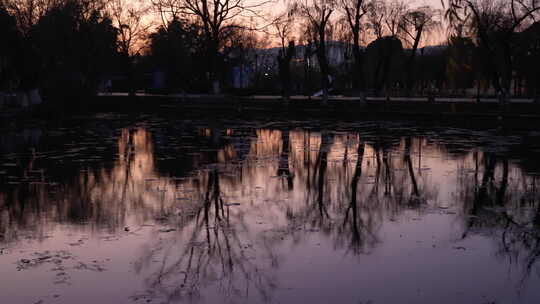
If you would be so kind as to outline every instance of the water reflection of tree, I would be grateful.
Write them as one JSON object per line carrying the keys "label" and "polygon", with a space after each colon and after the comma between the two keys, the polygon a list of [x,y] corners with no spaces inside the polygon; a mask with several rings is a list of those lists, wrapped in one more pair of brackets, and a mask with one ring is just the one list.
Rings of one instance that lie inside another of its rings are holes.
{"label": "water reflection of tree", "polygon": [[375,230],[376,226],[373,220],[374,216],[368,216],[366,221],[362,220],[361,213],[360,204],[358,204],[358,187],[362,174],[362,168],[365,150],[364,143],[359,139],[357,151],[357,158],[351,184],[351,196],[350,203],[345,212],[342,224],[337,235],[345,237],[350,235],[350,243],[349,247],[355,254],[362,252],[364,247],[373,247],[378,240]]}
{"label": "water reflection of tree", "polygon": [[[357,254],[368,251],[378,242],[377,231],[380,227],[389,204],[401,204],[401,196],[392,197],[390,189],[396,187],[393,167],[397,163],[392,161],[391,154],[392,144],[378,151],[370,148],[378,157],[377,166],[367,168],[371,174],[376,173],[375,180],[386,180],[385,190],[379,191],[378,183],[368,183],[365,177],[362,182],[362,166],[368,166],[365,161],[366,144],[360,140],[357,134],[348,134],[339,138],[327,132],[295,131],[291,134],[291,147],[285,143],[289,137],[285,133],[275,137],[275,132],[261,132],[257,134],[264,137],[260,140],[262,145],[267,144],[268,148],[258,147],[254,150],[261,159],[269,158],[267,154],[261,152],[275,153],[278,160],[278,171],[284,169],[283,156],[289,153],[287,167],[294,171],[287,175],[295,177],[294,192],[296,196],[305,198],[303,205],[293,201],[281,209],[287,221],[284,230],[295,236],[299,235],[297,227],[303,227],[308,230],[316,228],[333,239],[337,247],[344,247]],[[213,220],[219,222],[227,218],[227,224],[231,223],[230,218],[223,215],[223,201],[217,199],[217,192],[208,188],[205,193],[205,221]],[[252,167],[246,162],[242,171],[244,182],[258,179],[255,175],[265,171],[258,167]],[[210,244],[212,240],[210,231],[205,229],[206,243]],[[234,219],[233,223],[247,229],[250,225]],[[282,140],[281,149],[269,148],[279,146],[272,139]],[[208,172],[210,180],[214,180],[217,173]],[[339,143],[344,145],[343,150],[334,147]],[[418,195],[420,190],[416,186],[414,194]],[[247,171],[246,168],[258,168],[259,170]],[[396,211],[408,206],[394,207]],[[217,185],[217,182],[212,182],[208,185]],[[224,192],[234,192],[231,188]],[[381,201],[379,205],[372,201]],[[290,187],[282,190],[291,191]],[[220,226],[213,223],[209,226]],[[232,183],[231,187],[239,187]],[[348,151],[355,150],[356,154]],[[349,141],[350,137],[356,140]]]}
{"label": "water reflection of tree", "polygon": [[[162,239],[148,249],[137,264],[141,272],[158,259],[162,266],[148,278],[148,287],[172,301],[189,297],[194,300],[202,296],[202,290],[217,285],[226,295],[235,296],[246,286],[255,286],[261,298],[269,301],[277,283],[270,272],[261,268],[260,258],[268,259],[270,267],[280,267],[281,258],[276,249],[284,240],[279,236],[288,235],[296,245],[312,230],[319,231],[339,249],[355,254],[368,253],[379,243],[379,231],[386,220],[398,221],[405,210],[422,211],[437,194],[438,189],[423,171],[421,159],[428,149],[421,148],[423,143],[439,148],[439,143],[408,134],[397,134],[383,129],[336,132],[321,130],[258,129],[231,136],[232,131],[215,127],[202,133],[186,130],[176,139],[174,130],[153,129],[145,126],[123,129],[114,143],[118,159],[90,164],[84,167],[74,165],[58,185],[29,184],[14,191],[0,191],[3,209],[0,221],[0,233],[7,237],[17,229],[13,223],[17,223],[39,233],[49,223],[85,223],[79,227],[90,227],[114,233],[128,223],[137,225],[156,220],[160,223],[175,223],[177,231],[160,235]],[[458,179],[458,204],[463,203],[464,237],[476,233],[496,235],[501,255],[520,259],[529,272],[535,267],[539,252],[538,231],[540,216],[536,177],[524,174],[504,153],[487,152],[455,143],[452,149],[461,152],[451,162],[464,159]],[[253,215],[261,214],[271,227],[282,234],[262,233]],[[40,167],[35,159],[27,162],[28,175],[39,178],[34,169]],[[203,170],[193,171],[189,164],[191,156],[194,163],[208,165]],[[238,200],[245,208],[232,205]],[[182,158],[175,164],[175,154]]]}
{"label": "water reflection of tree", "polygon": [[139,225],[148,220],[173,212],[175,199],[171,190],[200,163],[216,162],[215,152],[227,144],[216,127],[217,140],[205,140],[205,136],[198,136],[197,130],[187,123],[171,124],[172,128],[160,128],[161,124],[147,123],[123,127],[124,122],[113,124],[94,122],[98,125],[75,126],[71,129],[63,128],[59,131],[49,130],[46,134],[61,134],[42,138],[43,143],[29,142],[31,149],[23,147],[14,155],[17,166],[10,170],[9,175],[18,177],[11,183],[0,181],[0,207],[2,214],[0,221],[0,232],[4,241],[17,239],[20,234],[37,238],[44,236],[57,224],[69,224],[78,229],[114,233],[129,225]]}
{"label": "water reflection of tree", "polygon": [[[258,174],[271,174],[266,167],[273,167],[272,162],[276,161],[278,169],[283,165],[283,150],[288,149],[292,176],[300,181],[295,181],[294,194],[305,199],[291,201],[287,204],[275,204],[275,211],[262,209],[267,219],[272,218],[271,211],[284,218],[283,227],[273,225],[275,231],[279,231],[295,239],[303,233],[297,228],[318,229],[335,240],[336,245],[349,247],[357,254],[376,243],[376,227],[381,222],[369,217],[371,211],[356,200],[356,195],[351,199],[342,200],[345,196],[336,196],[341,190],[342,183],[334,183],[332,179],[347,180],[346,188],[354,188],[353,192],[357,194],[364,156],[364,143],[358,142],[356,163],[336,161],[336,151],[331,151],[336,139],[328,133],[306,135],[301,131],[291,132],[292,142],[289,149],[283,143],[287,136],[273,131],[260,131],[251,152],[255,157],[248,157],[243,166],[230,168],[241,172],[241,179],[222,188],[222,181],[229,181],[226,176],[221,177],[217,166],[203,174],[202,179],[207,179],[206,188],[197,190],[202,203],[195,216],[177,227],[182,231],[189,231],[190,239],[176,244],[174,238],[158,246],[170,248],[159,252],[176,252],[173,248],[181,248],[185,244],[181,254],[173,258],[165,253],[162,257],[164,266],[152,275],[148,282],[150,289],[162,295],[170,302],[188,298],[193,301],[201,296],[200,289],[215,284],[228,287],[219,291],[229,297],[239,290],[236,286],[254,284],[260,297],[265,301],[269,301],[271,292],[277,285],[271,275],[271,271],[264,271],[260,261],[252,260],[250,253],[270,259],[272,267],[279,267],[279,256],[274,252],[283,238],[273,234],[259,233],[246,237],[253,228],[253,222],[244,218],[244,213],[227,204],[224,197],[231,197],[237,187],[244,188],[243,183],[251,183],[259,179]],[[156,252],[149,249],[138,264],[143,265],[155,257]],[[266,166],[259,166],[262,159],[270,159]],[[352,181],[346,171],[355,171]],[[246,238],[252,242],[251,247],[242,242]],[[250,206],[250,211],[257,210],[259,206]],[[280,190],[287,192],[293,190],[287,187]],[[276,144],[275,140],[282,140],[282,145]],[[298,149],[299,137],[302,149]],[[276,157],[269,157],[269,153]]]}
{"label": "water reflection of tree", "polygon": [[[109,162],[114,156],[115,145],[106,140],[112,135],[112,131],[105,122],[101,127],[81,132],[81,126],[75,126],[71,129],[64,128],[48,130],[48,132],[40,132],[41,136],[39,141],[32,139],[27,142],[22,142],[11,154],[1,155],[10,159],[15,165],[9,169],[10,183],[3,183],[0,179],[0,211],[2,215],[0,222],[0,237],[5,242],[17,241],[22,236],[29,238],[38,239],[45,238],[54,224],[68,222],[77,224],[88,221],[87,209],[96,209],[85,201],[86,190],[97,178],[90,180],[89,176],[102,171],[110,170]],[[63,195],[65,188],[77,195],[70,198]],[[97,165],[97,158],[105,163],[101,166]],[[101,140],[97,146],[97,137]],[[79,145],[73,145],[77,141]]]}
{"label": "water reflection of tree", "polygon": [[[320,225],[322,225],[325,217],[329,217],[326,205],[327,201],[324,195],[326,175],[326,171],[328,164],[328,154],[330,146],[330,142],[328,134],[321,132],[321,139],[319,151],[316,163],[315,164],[314,172],[317,174],[313,176],[314,180],[313,184],[316,185],[317,199],[317,208],[319,213],[320,221]],[[317,180],[315,183],[315,176],[317,176]]]}
{"label": "water reflection of tree", "polygon": [[[381,226],[385,218],[396,219],[402,211],[411,208],[417,208],[419,203],[434,195],[434,189],[426,186],[421,187],[413,170],[411,138],[404,139],[405,151],[399,150],[400,141],[390,137],[378,136],[370,145],[362,139],[362,134],[348,133],[344,135],[336,135],[322,131],[319,135],[307,130],[306,132],[293,133],[294,151],[302,151],[292,155],[293,167],[296,171],[292,173],[298,181],[295,191],[306,193],[298,197],[305,197],[306,204],[287,209],[287,218],[291,220],[290,226],[307,225],[319,230],[332,238],[338,247],[344,247],[356,253],[367,252],[378,242],[377,231]],[[392,155],[403,153],[401,160]]]}
{"label": "water reflection of tree", "polygon": [[404,162],[406,163],[409,174],[409,176],[412,186],[412,193],[411,197],[409,201],[410,204],[413,204],[417,203],[420,199],[420,194],[419,189],[414,171],[412,162],[411,157],[411,138],[406,136],[405,141]]}
{"label": "water reflection of tree", "polygon": [[[119,134],[114,134],[109,128],[100,133],[94,129],[85,130],[86,136],[71,134],[62,141],[49,140],[43,147],[34,148],[31,152],[23,151],[16,154],[16,167],[10,170],[10,175],[16,177],[13,182],[0,185],[0,207],[2,214],[0,221],[0,232],[4,241],[16,241],[21,235],[37,238],[44,237],[56,224],[69,224],[78,229],[114,233],[130,224],[141,224],[145,221],[162,215],[172,208],[168,202],[173,193],[166,191],[179,181],[163,178],[155,173],[156,164],[165,156],[155,153],[153,139],[146,127],[135,127],[121,128]],[[186,168],[181,166],[182,170],[176,170],[177,177],[181,177],[189,172]],[[72,144],[76,139],[80,144]]]}
{"label": "water reflection of tree", "polygon": [[464,231],[462,237],[465,238],[472,234],[480,234],[493,237],[496,242],[498,249],[497,254],[510,259],[512,264],[523,265],[523,279],[529,276],[533,269],[538,266],[538,260],[540,256],[540,227],[539,222],[540,204],[536,178],[524,175],[522,171],[511,165],[506,155],[499,153],[474,151],[473,155],[474,169],[464,170],[459,176],[459,197],[463,202],[463,209]]}
{"label": "water reflection of tree", "polygon": [[167,239],[159,244],[161,257],[154,247],[149,247],[136,264],[137,271],[141,271],[150,261],[159,258],[161,266],[146,280],[152,297],[163,299],[167,303],[185,300],[194,301],[202,300],[203,296],[201,289],[213,284],[217,284],[220,294],[225,296],[224,302],[232,301],[234,296],[247,296],[250,288],[254,287],[263,302],[271,302],[271,291],[276,288],[275,279],[256,262],[254,254],[265,255],[271,258],[273,267],[277,267],[277,258],[272,251],[273,244],[276,240],[266,239],[263,248],[265,252],[261,253],[256,251],[253,244],[243,239],[242,232],[249,228],[242,213],[229,211],[236,205],[224,201],[220,187],[220,175],[219,170],[215,169],[207,172],[204,192],[201,202],[193,213],[187,217],[183,217],[176,227],[182,231],[188,231],[188,238],[180,241],[174,237]]}
{"label": "water reflection of tree", "polygon": [[287,129],[281,131],[282,135],[282,146],[278,170],[276,175],[279,177],[284,177],[287,182],[287,186],[289,191],[293,190],[294,186],[293,177],[291,174],[289,165],[290,143],[289,135],[290,131]]}

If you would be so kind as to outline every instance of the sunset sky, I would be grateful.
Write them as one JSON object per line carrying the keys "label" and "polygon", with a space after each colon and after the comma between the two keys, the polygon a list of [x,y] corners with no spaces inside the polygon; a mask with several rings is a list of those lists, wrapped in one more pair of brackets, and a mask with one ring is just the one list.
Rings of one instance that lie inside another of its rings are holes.
{"label": "sunset sky", "polygon": [[[442,43],[446,40],[446,33],[444,25],[438,32],[431,33],[428,38],[426,35],[421,43],[421,46],[432,45],[438,45]],[[416,7],[428,5],[436,9],[443,9],[443,4],[442,6],[441,0],[402,0],[406,3],[411,7]],[[271,8],[272,8],[272,14],[279,14],[280,9],[278,8],[284,6],[284,3],[286,3],[286,0],[280,0],[278,5],[273,4]],[[391,2],[393,0],[386,0],[387,2]],[[449,0],[442,0],[446,2]]]}
{"label": "sunset sky", "polygon": [[[263,11],[269,21],[261,22],[256,20],[256,24],[267,23],[271,20],[285,11],[286,4],[292,0],[276,0],[265,6]],[[437,45],[443,43],[446,39],[446,34],[443,26],[438,32],[430,34],[428,38],[426,35],[421,43],[421,46],[430,45]],[[442,9],[443,7],[440,0],[402,0],[411,7],[415,7],[429,5],[436,9]],[[277,38],[267,37],[270,38],[270,47],[278,46],[279,42]],[[160,20],[155,14],[151,16],[149,16],[150,20],[153,19],[156,25],[162,24]],[[249,2],[256,3],[260,3],[260,0],[246,0]],[[136,2],[139,1],[146,4],[148,0],[131,0]],[[386,1],[390,2],[393,0],[388,0]],[[269,29],[270,33],[273,30]],[[301,24],[299,21],[297,25]]]}

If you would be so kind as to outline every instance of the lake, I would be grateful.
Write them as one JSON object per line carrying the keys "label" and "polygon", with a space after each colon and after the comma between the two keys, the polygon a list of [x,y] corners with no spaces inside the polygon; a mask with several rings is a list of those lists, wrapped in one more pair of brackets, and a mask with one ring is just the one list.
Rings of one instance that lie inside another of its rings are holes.
{"label": "lake", "polygon": [[540,303],[540,159],[540,131],[453,127],[388,121],[271,121],[251,119],[181,119],[163,114],[134,115],[102,114],[79,117],[71,121],[30,123],[0,131],[0,303],[354,303]]}

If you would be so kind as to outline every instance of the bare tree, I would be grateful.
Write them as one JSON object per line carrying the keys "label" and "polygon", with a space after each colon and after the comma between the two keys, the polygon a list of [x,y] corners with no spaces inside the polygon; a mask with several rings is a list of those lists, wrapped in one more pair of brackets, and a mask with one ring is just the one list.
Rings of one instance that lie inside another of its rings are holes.
{"label": "bare tree", "polygon": [[371,30],[376,39],[382,38],[384,35],[384,24],[385,10],[386,12],[385,6],[385,2],[378,0],[372,0],[367,6],[367,15],[368,21],[367,25]]}
{"label": "bare tree", "polygon": [[290,63],[295,53],[295,45],[294,41],[290,41],[288,45],[287,49],[281,49],[279,53],[277,58],[278,64],[279,74],[282,85],[283,95],[284,102],[288,102],[291,91],[291,80]]}
{"label": "bare tree", "polygon": [[394,0],[393,2],[387,3],[384,7],[385,10],[384,15],[384,22],[386,26],[389,36],[398,36],[401,30],[401,26],[402,19],[408,10],[408,6],[406,3],[399,0]]}
{"label": "bare tree", "polygon": [[488,71],[493,87],[502,97],[503,102],[509,91],[513,63],[512,52],[514,35],[535,20],[540,9],[540,1],[536,0],[447,0],[446,18],[454,31],[459,32],[468,31],[483,51],[487,62]]}
{"label": "bare tree", "polygon": [[139,53],[144,46],[145,40],[147,39],[149,29],[154,25],[146,18],[150,11],[150,7],[142,0],[112,0],[107,2],[107,7],[114,25],[118,31],[118,46],[120,54],[132,55]]}
{"label": "bare tree", "polygon": [[321,79],[323,100],[323,104],[326,104],[328,100],[330,81],[330,69],[327,56],[326,43],[328,31],[330,23],[330,19],[337,7],[337,3],[333,0],[304,0],[299,6],[300,12],[308,22],[308,32],[311,36],[316,46],[316,50],[317,58],[321,72]]}
{"label": "bare tree", "polygon": [[[22,32],[26,33],[45,15],[52,9],[56,7],[59,7],[69,2],[71,0],[0,0],[0,5],[4,7],[9,13],[11,15],[15,17],[17,21],[17,25]],[[81,15],[88,18],[93,12],[102,11],[105,6],[106,0],[74,0],[73,2],[78,3],[83,10]]]}
{"label": "bare tree", "polygon": [[107,9],[111,17],[113,24],[117,29],[117,37],[118,50],[122,58],[124,70],[127,74],[130,95],[134,96],[136,91],[135,82],[134,55],[138,54],[145,45],[145,41],[148,36],[148,32],[152,25],[149,21],[144,19],[149,14],[150,6],[141,0],[112,0],[107,2]]}
{"label": "bare tree", "polygon": [[[245,27],[241,26],[235,28],[231,28],[227,35],[224,35],[224,49],[221,51],[224,57],[228,58],[229,64],[232,63],[239,68],[239,78],[236,78],[235,84],[240,84],[239,88],[245,88],[253,84],[257,87],[260,78],[259,59],[264,60],[264,58],[259,58],[260,50],[268,48],[270,40],[258,31],[254,30],[254,26]],[[254,67],[254,77],[250,77],[250,74],[245,72],[244,66],[249,66]]]}
{"label": "bare tree", "polygon": [[277,57],[279,77],[281,82],[283,98],[285,102],[288,102],[291,91],[291,79],[290,64],[295,52],[295,43],[292,34],[294,30],[294,18],[295,7],[289,7],[287,11],[274,19],[272,23],[275,29],[277,37],[279,38],[281,48]]}
{"label": "bare tree", "polygon": [[344,18],[352,36],[352,51],[354,58],[353,83],[353,87],[358,90],[364,90],[363,71],[363,52],[361,48],[361,34],[365,32],[363,18],[368,12],[368,7],[367,0],[340,0],[340,4],[344,13]]}
{"label": "bare tree", "polygon": [[294,14],[297,8],[293,7],[290,7],[283,13],[279,15],[272,20],[272,25],[275,31],[275,34],[279,40],[282,50],[285,51],[289,41],[294,40],[293,36],[294,30]]}
{"label": "bare tree", "polygon": [[374,0],[366,2],[365,6],[367,21],[367,25],[371,30],[373,37],[377,39],[387,36],[397,37],[401,30],[401,23],[403,15],[408,11],[408,5],[404,2],[396,0],[391,2],[387,2],[383,0]]}
{"label": "bare tree", "polygon": [[218,63],[219,52],[223,46],[224,36],[228,35],[232,29],[241,27],[238,21],[249,16],[259,16],[264,5],[272,0],[263,0],[254,2],[245,0],[154,0],[154,6],[158,11],[161,17],[164,21],[182,17],[191,18],[202,26],[206,42],[207,53],[209,62],[209,67],[208,74],[212,83],[213,91],[216,94],[220,92],[219,72]]}
{"label": "bare tree", "polygon": [[172,20],[179,20],[182,14],[181,6],[179,0],[151,0],[151,3],[154,10],[158,15],[164,29],[168,28],[169,25]]}
{"label": "bare tree", "polygon": [[0,0],[2,4],[10,14],[16,18],[18,27],[23,33],[27,33],[33,25],[53,7],[56,3],[61,1],[51,0]]}

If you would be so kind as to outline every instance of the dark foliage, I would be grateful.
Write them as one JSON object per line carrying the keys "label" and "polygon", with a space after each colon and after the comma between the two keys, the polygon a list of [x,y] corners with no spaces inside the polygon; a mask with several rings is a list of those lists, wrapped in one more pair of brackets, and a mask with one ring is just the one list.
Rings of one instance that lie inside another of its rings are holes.
{"label": "dark foliage", "polygon": [[169,23],[167,27],[162,26],[156,32],[151,35],[151,60],[157,67],[165,72],[167,81],[166,86],[168,91],[182,91],[204,90],[205,82],[205,72],[207,69],[208,62],[203,56],[205,48],[204,39],[199,25],[180,19],[175,19]]}
{"label": "dark foliage", "polygon": [[41,77],[41,87],[46,95],[54,96],[56,100],[68,101],[67,99],[93,95],[97,92],[100,81],[114,63],[117,56],[116,45],[116,30],[112,25],[111,20],[103,15],[100,11],[91,8],[80,2],[70,1],[55,7],[42,17],[29,33],[28,43],[39,51],[42,62],[40,71]]}

